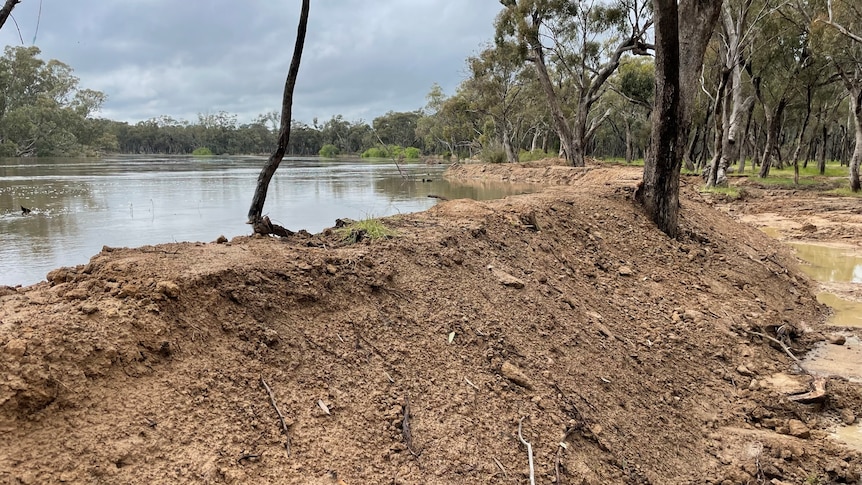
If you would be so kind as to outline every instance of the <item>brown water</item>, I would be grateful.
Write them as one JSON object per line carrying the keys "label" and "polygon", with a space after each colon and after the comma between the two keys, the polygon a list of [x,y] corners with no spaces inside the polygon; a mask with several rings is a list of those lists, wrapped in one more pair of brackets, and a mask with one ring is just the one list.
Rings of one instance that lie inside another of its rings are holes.
{"label": "brown water", "polygon": [[[54,268],[85,263],[104,246],[129,247],[177,241],[213,241],[221,234],[229,238],[251,233],[245,218],[264,157],[125,157],[98,159],[0,159],[0,285],[31,284],[43,279]],[[426,210],[438,202],[427,195],[484,200],[535,191],[535,187],[501,183],[463,184],[447,182],[442,176],[446,165],[402,164],[401,170],[390,160],[330,160],[314,158],[286,158],[272,181],[264,210],[277,223],[294,230],[305,229],[313,233],[332,226],[337,218],[360,219]],[[23,216],[20,205],[33,211]]]}

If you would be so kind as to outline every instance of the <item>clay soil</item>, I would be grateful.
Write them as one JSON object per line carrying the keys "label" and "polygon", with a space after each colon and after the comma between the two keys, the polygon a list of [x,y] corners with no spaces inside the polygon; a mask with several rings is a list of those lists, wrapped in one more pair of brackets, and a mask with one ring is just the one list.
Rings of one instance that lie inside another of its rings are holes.
{"label": "clay soil", "polygon": [[[830,335],[823,323],[829,310],[814,299],[815,284],[798,271],[791,250],[736,217],[770,212],[796,217],[800,207],[810,207],[812,217],[829,217],[825,206],[858,207],[858,200],[811,197],[752,188],[746,200],[724,201],[698,193],[698,180],[683,181],[682,237],[674,241],[655,229],[631,198],[641,173],[635,168],[599,166],[575,169],[544,163],[516,167],[464,165],[449,170],[453,179],[543,182],[546,186],[536,193],[487,202],[453,199],[424,212],[383,219],[395,237],[349,243],[336,229],[286,238],[240,237],[223,243],[182,243],[132,249],[106,248],[86,265],[52,271],[45,283],[0,292],[0,483],[302,483],[323,484],[420,483],[529,483],[528,451],[517,432],[531,445],[536,483],[604,484],[609,483],[856,483],[862,472],[862,455],[829,439],[829,429],[862,413],[859,387],[840,379],[828,379],[828,399],[820,405],[800,405],[788,395],[807,391],[810,380],[778,345],[752,332],[784,339],[797,355]],[[835,224],[827,236],[860,240],[859,225]],[[273,403],[285,417],[282,427]]]}

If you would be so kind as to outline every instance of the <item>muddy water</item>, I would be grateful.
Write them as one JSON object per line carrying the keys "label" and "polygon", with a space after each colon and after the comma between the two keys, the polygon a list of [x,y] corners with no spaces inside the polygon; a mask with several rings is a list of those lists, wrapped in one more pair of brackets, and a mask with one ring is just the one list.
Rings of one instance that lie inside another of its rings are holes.
{"label": "muddy water", "polygon": [[[0,159],[0,285],[31,284],[42,280],[51,269],[85,263],[104,246],[129,247],[177,241],[212,241],[220,235],[232,237],[251,233],[245,219],[264,157],[161,158],[145,157],[117,157],[106,159]],[[431,194],[452,198],[492,199],[533,191],[533,187],[499,183],[451,184],[441,177],[446,165],[403,164],[400,171],[392,161],[297,159],[285,159],[270,186],[264,212],[276,222],[294,230],[305,229],[314,233],[333,225],[336,218],[360,219],[426,210],[436,203]],[[23,216],[20,205],[33,211]]]}
{"label": "muddy water", "polygon": [[[826,289],[839,289],[847,293],[858,295],[862,286],[862,258],[845,248],[818,244],[792,243],[798,257],[808,263],[800,266],[801,270],[824,285]],[[852,382],[862,383],[862,343],[859,338],[853,335],[848,335],[843,345],[837,345],[822,343],[805,356],[804,365],[810,372],[821,375],[845,377]],[[839,327],[862,327],[862,303],[842,298],[828,291],[817,294],[818,301],[830,306],[834,312],[827,324]],[[862,424],[847,426],[839,426],[831,436],[835,439],[858,450],[862,450]]]}
{"label": "muddy water", "polygon": [[825,290],[817,295],[817,300],[831,307],[834,313],[827,324],[843,327],[862,327],[862,302],[844,298],[830,291],[840,289],[847,293],[860,294],[862,290],[862,258],[845,247],[793,242],[789,244],[796,250],[797,256],[807,263],[800,266],[801,270],[817,281],[823,284]]}

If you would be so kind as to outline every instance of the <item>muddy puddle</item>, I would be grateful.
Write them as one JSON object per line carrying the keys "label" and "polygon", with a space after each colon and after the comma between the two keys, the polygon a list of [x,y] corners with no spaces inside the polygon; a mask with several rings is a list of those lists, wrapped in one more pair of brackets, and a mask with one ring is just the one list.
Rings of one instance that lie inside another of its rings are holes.
{"label": "muddy puddle", "polygon": [[[830,326],[847,329],[862,328],[862,255],[857,248],[836,245],[803,243],[788,241],[787,244],[794,248],[797,256],[804,263],[799,266],[801,270],[813,279],[820,282],[822,291],[817,296],[818,301],[832,308],[833,314],[826,323]],[[839,332],[835,335],[844,335],[844,340],[842,344],[823,342],[807,354],[803,360],[803,365],[811,372],[818,375],[841,377],[862,385],[862,341],[850,332]],[[832,438],[858,450],[862,450],[862,424],[840,425],[833,431]],[[782,234],[779,228],[760,228],[769,236],[780,239]]]}

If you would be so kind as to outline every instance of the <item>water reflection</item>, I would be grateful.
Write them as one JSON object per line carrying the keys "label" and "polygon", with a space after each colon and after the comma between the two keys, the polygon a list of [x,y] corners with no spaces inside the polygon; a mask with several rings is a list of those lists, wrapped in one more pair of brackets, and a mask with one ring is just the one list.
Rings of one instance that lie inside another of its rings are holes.
{"label": "water reflection", "polygon": [[822,245],[799,243],[790,243],[795,249],[798,257],[809,263],[800,267],[804,272],[817,281],[826,282],[841,282],[862,283],[862,257],[854,256],[846,249]]}
{"label": "water reflection", "polygon": [[[103,246],[130,247],[174,241],[210,241],[223,234],[229,238],[251,232],[244,220],[264,157],[169,158],[124,156],[107,159],[0,159],[0,284],[30,284],[39,281],[53,268],[84,263]],[[332,225],[338,217],[361,218],[425,210],[437,202],[427,196],[432,194],[450,198],[490,199],[535,190],[529,186],[502,184],[475,185],[447,183],[442,176],[445,165],[402,164],[406,178],[391,161],[286,159],[271,183],[265,210],[279,225],[316,232]],[[31,208],[34,212],[24,217],[19,206]]]}

